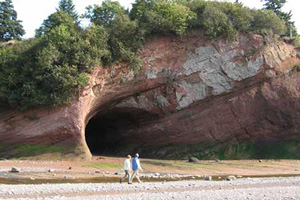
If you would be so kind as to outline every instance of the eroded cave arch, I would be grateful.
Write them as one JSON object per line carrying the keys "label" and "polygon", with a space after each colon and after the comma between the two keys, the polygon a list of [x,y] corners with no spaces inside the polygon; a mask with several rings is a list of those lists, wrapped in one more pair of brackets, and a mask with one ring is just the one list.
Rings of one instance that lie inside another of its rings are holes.
{"label": "eroded cave arch", "polygon": [[140,134],[142,129],[152,122],[158,118],[158,115],[149,112],[142,109],[136,108],[115,108],[107,111],[100,111],[92,117],[89,121],[86,126],[85,133],[86,142],[90,151],[92,155],[124,156],[129,153],[134,153],[134,151],[138,151],[139,146],[140,147],[148,141],[144,140],[142,135]]}

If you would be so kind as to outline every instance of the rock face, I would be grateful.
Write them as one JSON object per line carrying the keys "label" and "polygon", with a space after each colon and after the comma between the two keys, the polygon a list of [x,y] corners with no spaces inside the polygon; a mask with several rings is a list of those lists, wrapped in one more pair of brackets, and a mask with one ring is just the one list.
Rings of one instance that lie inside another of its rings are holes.
{"label": "rock face", "polygon": [[91,74],[90,84],[74,100],[72,105],[59,107],[54,109],[39,109],[22,112],[7,110],[0,111],[0,155],[7,157],[14,157],[48,153],[60,153],[89,159],[92,154],[111,154],[124,156],[138,151],[143,156],[166,158],[182,158],[193,155],[199,158],[231,158],[298,157],[292,153],[300,150],[300,118],[300,78],[296,66],[300,64],[295,48],[283,42],[265,44],[261,36],[252,34],[240,35],[236,42],[216,41],[207,41],[201,32],[192,32],[183,38],[167,36],[154,39],[146,44],[140,54],[144,61],[144,68],[137,77],[122,63],[108,69],[98,68]]}

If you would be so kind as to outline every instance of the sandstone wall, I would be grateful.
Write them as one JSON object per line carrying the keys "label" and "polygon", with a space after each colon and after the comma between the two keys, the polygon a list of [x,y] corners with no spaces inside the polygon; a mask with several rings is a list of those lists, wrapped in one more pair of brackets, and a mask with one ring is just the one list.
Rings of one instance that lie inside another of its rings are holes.
{"label": "sandstone wall", "polygon": [[209,149],[227,144],[240,143],[247,141],[299,140],[299,111],[300,107],[299,103],[300,75],[292,68],[300,62],[296,51],[292,46],[282,42],[271,44],[265,44],[262,37],[254,34],[240,35],[237,42],[215,41],[207,41],[201,32],[194,32],[182,38],[168,36],[154,39],[146,44],[141,52],[141,56],[144,61],[144,67],[140,75],[136,77],[122,64],[117,64],[109,69],[98,68],[94,70],[89,84],[81,94],[74,99],[72,105],[59,107],[54,109],[37,109],[24,112],[7,110],[0,113],[0,147],[2,156],[11,157],[24,156],[24,151],[28,150],[29,155],[36,153],[29,150],[35,146],[45,146],[50,149],[54,146],[60,147],[54,150],[64,154],[86,158],[90,158],[91,154],[87,146],[85,138],[85,128],[92,117],[113,112],[115,117],[120,113],[126,112],[135,115],[142,113],[155,117],[136,120],[138,125],[120,132],[123,144],[140,144],[140,146],[134,145],[136,150],[143,151],[149,155],[162,157],[175,156],[177,147],[184,148],[184,154],[194,153],[188,147],[196,146],[196,152],[205,157],[215,156]]}

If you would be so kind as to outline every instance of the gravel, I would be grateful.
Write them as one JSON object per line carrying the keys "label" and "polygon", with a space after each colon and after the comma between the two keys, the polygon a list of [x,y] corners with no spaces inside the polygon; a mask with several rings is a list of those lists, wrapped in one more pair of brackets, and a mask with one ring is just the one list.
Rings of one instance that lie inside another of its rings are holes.
{"label": "gravel", "polygon": [[174,199],[178,200],[189,199],[236,200],[251,199],[256,200],[267,200],[271,199],[282,200],[287,200],[300,199],[300,177],[281,177],[277,178],[245,178],[232,181],[188,181],[166,182],[161,182],[135,183],[131,185],[115,183],[100,184],[52,184],[30,185],[0,185],[0,199],[31,200],[35,199],[38,200],[94,200],[98,199],[117,200],[130,200],[134,199],[157,200],[168,200]]}

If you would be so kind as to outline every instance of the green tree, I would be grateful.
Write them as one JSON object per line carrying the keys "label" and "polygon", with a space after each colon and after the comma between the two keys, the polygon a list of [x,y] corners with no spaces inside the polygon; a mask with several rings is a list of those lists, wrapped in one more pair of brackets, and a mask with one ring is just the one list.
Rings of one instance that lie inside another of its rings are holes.
{"label": "green tree", "polygon": [[90,19],[91,22],[96,24],[97,25],[101,25],[105,27],[109,27],[110,26],[117,15],[121,15],[126,13],[125,9],[116,1],[112,2],[108,0],[104,0],[106,1],[103,1],[101,6],[98,5],[90,6],[87,7],[87,11],[84,16]]}
{"label": "green tree", "polygon": [[259,33],[263,33],[266,30],[270,30],[274,33],[280,35],[284,34],[286,31],[286,27],[287,29],[285,22],[276,15],[273,11],[269,10],[252,10],[253,20],[251,29]]}
{"label": "green tree", "polygon": [[139,22],[143,23],[147,22],[147,18],[146,14],[145,14],[147,10],[152,10],[154,6],[154,4],[156,0],[137,0],[132,4],[132,8],[130,12],[130,16],[132,20],[139,20]]}
{"label": "green tree", "polygon": [[122,14],[116,16],[114,20],[112,21],[111,25],[107,30],[109,34],[109,38],[108,42],[109,46],[112,56],[112,61],[125,61],[129,63],[131,68],[134,72],[139,72],[140,62],[136,55],[137,51],[141,48],[143,43],[145,39],[145,32],[139,26],[138,21],[131,21],[127,14]]}
{"label": "green tree", "polygon": [[20,20],[17,20],[17,12],[15,11],[11,0],[5,0],[2,2],[0,2],[0,41],[7,41],[13,39],[18,39],[25,34],[25,32],[22,25]]}
{"label": "green tree", "polygon": [[88,75],[95,66],[101,65],[102,60],[110,59],[110,53],[107,45],[108,35],[102,27],[91,26],[85,30],[81,29],[78,24],[74,22],[72,17],[61,10],[49,16],[47,20],[49,26],[42,26],[46,27],[39,37],[19,43],[13,46],[7,47],[0,50],[0,99],[3,100],[13,106],[18,105],[25,107],[52,105],[56,106],[70,102],[77,92],[87,84],[89,80]]}
{"label": "green tree", "polygon": [[36,36],[41,36],[49,32],[54,28],[59,26],[63,24],[66,25],[71,26],[75,26],[74,22],[72,17],[65,12],[63,11],[58,11],[52,14],[46,19],[44,21],[40,28],[36,30]]}
{"label": "green tree", "polygon": [[262,0],[266,3],[264,5],[265,9],[269,10],[273,10],[275,12],[281,10],[281,9],[284,5],[286,2],[286,0]]}
{"label": "green tree", "polygon": [[[264,9],[273,11],[279,18],[285,21],[287,27],[291,27],[292,29],[293,34],[296,40],[299,41],[299,37],[295,25],[294,21],[291,20],[292,15],[291,11],[287,12],[284,12],[281,10],[284,5],[287,1],[288,0],[264,0],[265,4],[264,5]],[[290,32],[290,30],[291,29],[287,28],[285,33],[282,34],[289,36]]]}
{"label": "green tree", "polygon": [[74,5],[72,0],[60,0],[59,4],[59,8],[56,10],[60,11],[63,11],[68,14],[76,21],[78,20],[78,15],[76,11],[75,10],[75,5]]}
{"label": "green tree", "polygon": [[210,5],[207,5],[204,11],[202,16],[204,20],[202,24],[206,31],[206,36],[207,34],[210,38],[214,38],[220,36],[224,36],[229,38],[232,39],[236,36],[237,31],[227,15],[220,9],[212,4],[208,4]]}
{"label": "green tree", "polygon": [[141,28],[136,20],[131,20],[128,14],[124,8],[117,2],[112,2],[107,0],[102,3],[101,7],[97,5],[93,6],[89,6],[85,15],[86,17],[90,18],[90,21],[97,26],[101,26],[105,28],[108,34],[108,41],[109,49],[111,53],[111,60],[106,60],[109,62],[105,63],[108,65],[116,61],[122,61],[129,62],[131,67],[134,71],[138,71],[139,64],[139,60],[137,58],[136,53],[141,47],[145,38],[144,35],[144,30]]}
{"label": "green tree", "polygon": [[196,14],[187,7],[181,3],[177,3],[177,1],[167,0],[152,0],[154,1],[146,0],[138,0],[133,5],[130,15],[133,20],[138,20],[141,27],[145,29],[150,33],[173,33],[181,35],[185,32],[188,26],[188,22],[196,17]]}
{"label": "green tree", "polygon": [[292,17],[291,11],[286,13],[287,12],[282,12],[282,8],[287,1],[285,0],[264,0],[265,4],[264,5],[264,9],[268,10],[272,10],[276,15],[288,23],[292,22],[291,21],[291,17]]}

